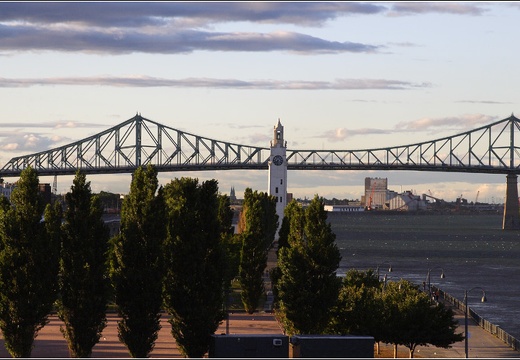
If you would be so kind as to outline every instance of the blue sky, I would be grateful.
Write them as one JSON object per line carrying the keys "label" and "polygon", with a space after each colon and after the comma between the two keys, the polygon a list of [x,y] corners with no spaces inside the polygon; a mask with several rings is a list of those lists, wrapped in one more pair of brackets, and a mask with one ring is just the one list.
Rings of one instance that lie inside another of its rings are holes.
{"label": "blue sky", "polygon": [[[220,140],[250,145],[267,146],[279,118],[284,126],[288,149],[363,149],[409,144],[455,134],[500,120],[520,111],[518,57],[520,2],[237,2],[0,2],[0,102],[3,108],[0,123],[0,167],[12,157],[41,151],[82,139],[127,120],[137,114],[177,129]],[[397,191],[411,190],[419,194],[430,192],[450,201],[461,195],[473,202],[479,191],[479,201],[502,202],[505,192],[505,176],[414,172],[290,171],[288,176],[289,190],[297,197],[314,196],[360,199],[366,177],[387,177],[390,189]],[[181,176],[194,176],[202,180],[216,178],[223,194],[233,186],[240,197],[245,187],[267,191],[267,171],[231,171],[160,174],[162,184]],[[94,191],[128,192],[130,175],[89,176]],[[69,191],[72,177],[58,177],[58,192]],[[52,178],[41,178],[41,182],[52,182]]]}

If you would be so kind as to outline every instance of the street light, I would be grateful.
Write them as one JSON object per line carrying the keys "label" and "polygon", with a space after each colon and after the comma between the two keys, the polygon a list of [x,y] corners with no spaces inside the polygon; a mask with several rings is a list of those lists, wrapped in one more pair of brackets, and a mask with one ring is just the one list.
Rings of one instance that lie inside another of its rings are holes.
{"label": "street light", "polygon": [[482,294],[481,302],[485,302],[487,301],[484,289],[480,287],[475,287],[469,290],[465,290],[464,302],[465,310],[465,356],[467,359],[469,354],[468,349],[468,312],[467,297],[468,293],[472,291],[472,290],[479,289],[481,290],[483,295]]}
{"label": "street light", "polygon": [[385,264],[390,266],[389,267],[388,272],[392,272],[393,270],[391,264],[387,262],[383,262],[378,265],[377,266],[377,270],[376,268],[377,274],[378,279],[379,281],[380,271],[380,266]]}
{"label": "street light", "polygon": [[436,267],[428,269],[427,277],[428,289],[430,299],[432,298],[431,289],[431,285],[430,280],[431,276],[430,275],[431,271],[437,269],[441,269],[441,273],[440,278],[443,279],[445,278],[444,270],[440,267]]}

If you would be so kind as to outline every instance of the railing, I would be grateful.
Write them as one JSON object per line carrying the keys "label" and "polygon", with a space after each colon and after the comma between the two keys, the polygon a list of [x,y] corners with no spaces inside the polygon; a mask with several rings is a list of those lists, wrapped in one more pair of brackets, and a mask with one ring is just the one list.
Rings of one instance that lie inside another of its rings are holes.
{"label": "railing", "polygon": [[[520,350],[520,341],[502,329],[497,325],[493,324],[479,315],[468,306],[468,317],[472,318],[479,326],[491,334],[495,336],[501,340],[509,346],[514,350]],[[443,290],[432,286],[433,291],[439,291],[440,297],[465,313],[465,308],[464,301],[461,301],[449,294],[444,292]]]}

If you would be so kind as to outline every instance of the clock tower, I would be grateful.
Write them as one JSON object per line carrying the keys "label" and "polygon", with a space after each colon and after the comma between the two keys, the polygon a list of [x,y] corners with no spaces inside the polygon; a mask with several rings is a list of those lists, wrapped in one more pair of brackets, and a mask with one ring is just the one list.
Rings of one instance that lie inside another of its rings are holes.
{"label": "clock tower", "polygon": [[284,210],[287,204],[287,172],[286,149],[286,143],[284,140],[284,129],[279,120],[277,124],[274,128],[273,137],[270,144],[269,173],[268,185],[269,195],[274,196],[276,200],[276,212],[278,216],[279,225],[275,237],[278,240],[278,230],[280,229],[282,221],[284,217]]}

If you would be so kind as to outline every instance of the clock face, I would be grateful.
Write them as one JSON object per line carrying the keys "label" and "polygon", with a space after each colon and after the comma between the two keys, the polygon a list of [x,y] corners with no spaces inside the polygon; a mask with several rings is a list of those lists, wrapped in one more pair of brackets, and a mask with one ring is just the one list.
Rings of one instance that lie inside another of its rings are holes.
{"label": "clock face", "polygon": [[273,159],[273,163],[278,166],[282,164],[283,163],[283,159],[280,155],[276,155]]}

